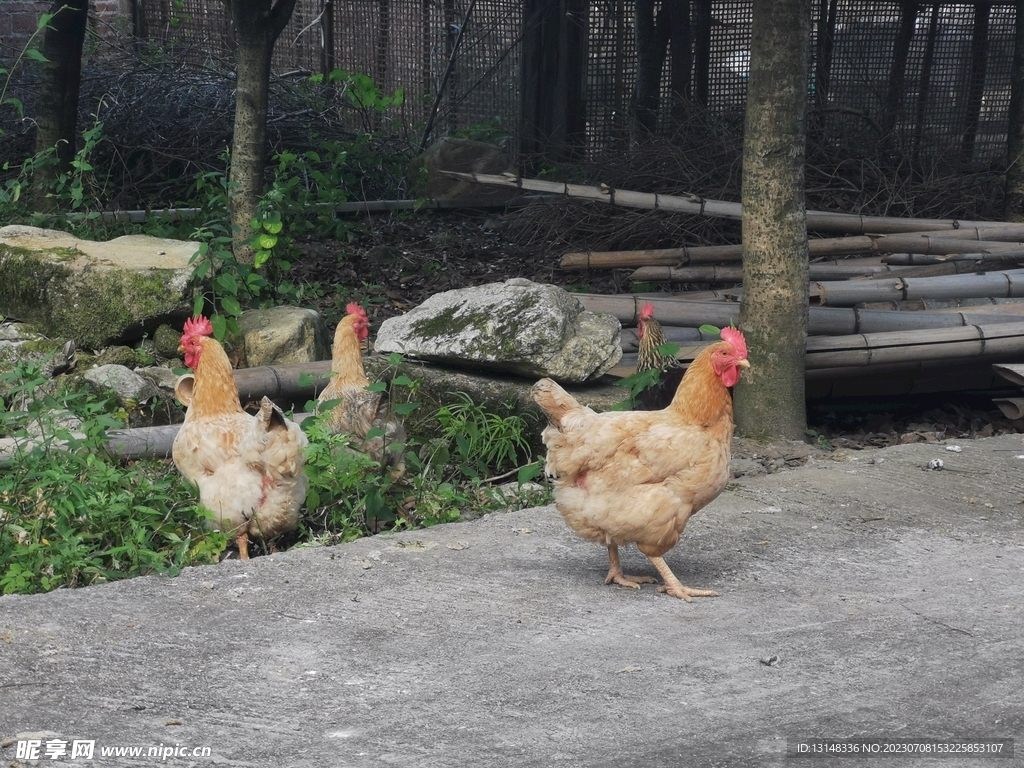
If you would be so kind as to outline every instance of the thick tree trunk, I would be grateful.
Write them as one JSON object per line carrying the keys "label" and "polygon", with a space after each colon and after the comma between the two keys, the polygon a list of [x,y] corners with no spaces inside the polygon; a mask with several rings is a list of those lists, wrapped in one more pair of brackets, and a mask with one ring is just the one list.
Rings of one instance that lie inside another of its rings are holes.
{"label": "thick tree trunk", "polygon": [[228,3],[237,40],[236,106],[231,154],[230,174],[231,192],[229,199],[235,260],[252,264],[255,252],[250,243],[253,232],[251,226],[263,188],[266,146],[266,128],[270,67],[274,43],[288,22],[296,0],[247,0],[233,0]]}
{"label": "thick tree trunk", "polygon": [[37,154],[55,148],[55,156],[50,161],[36,165],[33,178],[33,196],[36,209],[42,211],[52,209],[52,201],[46,197],[52,181],[59,174],[68,170],[76,152],[76,136],[82,52],[87,24],[88,0],[55,0],[49,11],[53,16],[43,36],[42,53],[47,60],[42,66],[40,105],[36,119],[37,127],[35,150]]}
{"label": "thick tree trunk", "polygon": [[1015,4],[1016,17],[1015,22],[1015,43],[1013,51],[1011,75],[1011,94],[1008,119],[1007,166],[1005,186],[1005,219],[1012,221],[1024,221],[1024,0],[1018,0]]}
{"label": "thick tree trunk", "polygon": [[736,388],[736,423],[741,435],[802,438],[806,427],[804,392],[804,350],[808,318],[808,252],[804,190],[808,60],[812,0],[753,0],[750,78],[748,84],[742,178],[744,273],[740,326],[746,337],[752,370]]}

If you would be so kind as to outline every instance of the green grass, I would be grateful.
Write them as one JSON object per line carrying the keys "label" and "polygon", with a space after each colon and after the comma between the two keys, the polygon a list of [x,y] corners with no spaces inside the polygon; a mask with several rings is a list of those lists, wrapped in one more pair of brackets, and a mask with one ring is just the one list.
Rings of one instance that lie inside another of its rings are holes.
{"label": "green grass", "polygon": [[[228,536],[208,530],[209,514],[199,506],[197,495],[168,460],[120,461],[106,451],[106,431],[125,424],[109,414],[118,410],[115,402],[43,377],[35,367],[23,365],[0,376],[5,407],[0,411],[0,438],[13,438],[17,444],[0,463],[0,594],[32,594],[155,573],[175,574],[187,566],[218,562],[228,543]],[[302,425],[310,440],[306,465],[310,483],[296,546],[336,544],[379,532],[424,527],[474,517],[492,510],[543,504],[551,500],[547,489],[525,484],[541,471],[530,452],[527,421],[515,414],[493,415],[463,396],[434,415],[443,426],[440,437],[410,437],[406,447],[406,477],[393,481],[387,469],[352,447],[347,436],[327,434],[313,417]],[[414,394],[419,383],[400,375],[390,385]],[[395,404],[398,411],[409,414],[418,406],[409,400]],[[516,475],[512,486],[503,488],[490,481]]]}

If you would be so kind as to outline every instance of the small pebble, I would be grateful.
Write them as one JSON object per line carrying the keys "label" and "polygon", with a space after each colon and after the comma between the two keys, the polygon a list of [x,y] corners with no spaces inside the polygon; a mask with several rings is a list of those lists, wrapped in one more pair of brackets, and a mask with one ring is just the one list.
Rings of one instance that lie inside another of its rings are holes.
{"label": "small pebble", "polygon": [[769,657],[760,659],[760,663],[766,666],[772,667],[776,666],[780,663],[780,659],[778,655],[773,654]]}

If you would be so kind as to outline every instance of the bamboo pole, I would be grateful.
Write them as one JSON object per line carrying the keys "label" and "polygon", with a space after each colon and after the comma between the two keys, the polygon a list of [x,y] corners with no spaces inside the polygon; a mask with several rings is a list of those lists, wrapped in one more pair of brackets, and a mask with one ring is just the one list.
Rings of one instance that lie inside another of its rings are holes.
{"label": "bamboo pole", "polygon": [[[812,238],[808,241],[810,257],[833,256],[870,252],[887,253],[885,262],[892,264],[931,264],[942,259],[924,258],[926,254],[948,256],[954,253],[963,253],[965,258],[974,258],[975,253],[993,254],[991,258],[1012,258],[1008,253],[1004,257],[1001,252],[1020,251],[1019,242],[1024,241],[1024,224],[995,223],[988,226],[892,235],[873,234],[848,237]],[[599,252],[595,251],[566,253],[559,266],[564,270],[666,266],[680,267],[686,265],[741,261],[742,257],[742,244],[716,246],[683,246],[678,248]],[[985,244],[967,247],[965,241]]]}
{"label": "bamboo pole", "polygon": [[[741,266],[709,266],[676,268],[672,267],[651,266],[638,268],[628,278],[634,282],[724,283],[740,283],[743,279],[743,270]],[[866,276],[875,277],[898,274],[908,268],[891,266],[878,263],[873,260],[868,264],[845,264],[813,263],[809,265],[810,280],[844,280],[849,278]],[[945,269],[951,273],[956,269],[951,265]]]}
{"label": "bamboo pole", "polygon": [[[614,189],[606,185],[590,186],[523,178],[511,174],[495,175],[441,171],[444,175],[480,184],[508,187],[551,194],[620,206],[674,211],[702,216],[717,216],[734,219],[742,219],[742,205],[735,203],[707,199],[694,195],[683,197]],[[860,234],[879,233],[900,233],[936,230],[953,230],[965,227],[986,227],[989,222],[864,216],[855,214],[807,211],[807,227],[812,230]]]}
{"label": "bamboo pole", "polygon": [[[561,258],[560,267],[564,270],[653,266],[686,266],[692,264],[700,264],[738,262],[742,260],[742,244],[715,246],[684,246],[679,248],[642,250],[638,251],[582,252],[567,253]],[[866,235],[846,238],[813,238],[808,243],[810,257],[835,256],[871,252],[874,240]]]}
{"label": "bamboo pole", "polygon": [[1024,355],[1024,322],[1015,322],[954,328],[888,332],[829,337],[823,336],[808,338],[806,348],[807,369],[861,367],[907,362],[1002,358]]}
{"label": "bamboo pole", "polygon": [[906,252],[930,255],[945,255],[953,253],[989,253],[1019,251],[1021,246],[1017,243],[992,240],[972,240],[956,237],[913,234],[890,234],[873,238],[873,250],[882,253],[902,253]]}
{"label": "bamboo pole", "polygon": [[[809,335],[844,335],[893,331],[951,327],[1024,321],[1024,303],[1016,305],[1003,304],[952,311],[931,311],[903,312],[833,307],[811,307],[809,311]],[[668,297],[656,298],[634,295],[614,295],[576,294],[577,298],[588,311],[613,315],[625,328],[637,326],[642,305],[650,300],[669,341],[673,342],[694,340],[692,331],[705,324],[721,327],[738,324],[740,305],[735,302],[690,302]],[[623,338],[632,335],[623,333]]]}
{"label": "bamboo pole", "polygon": [[850,306],[864,302],[895,301],[921,299],[957,299],[981,297],[1012,298],[1024,297],[1024,269],[980,274],[893,279],[887,280],[853,281],[818,281],[811,284],[811,295],[817,298],[821,305]]}

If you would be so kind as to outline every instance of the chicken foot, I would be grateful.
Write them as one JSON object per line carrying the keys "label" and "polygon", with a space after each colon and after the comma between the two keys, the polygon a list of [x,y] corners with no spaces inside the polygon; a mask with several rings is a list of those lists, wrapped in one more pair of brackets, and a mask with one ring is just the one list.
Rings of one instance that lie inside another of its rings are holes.
{"label": "chicken foot", "polygon": [[639,589],[641,583],[657,583],[654,578],[646,576],[628,576],[623,574],[620,563],[616,544],[609,544],[608,549],[610,565],[605,584],[615,583],[624,586],[635,589]]}
{"label": "chicken foot", "polygon": [[681,584],[662,557],[648,556],[650,560],[662,577],[664,583],[658,587],[658,592],[664,592],[690,603],[692,597],[714,597],[719,595],[716,591],[692,589]]}

